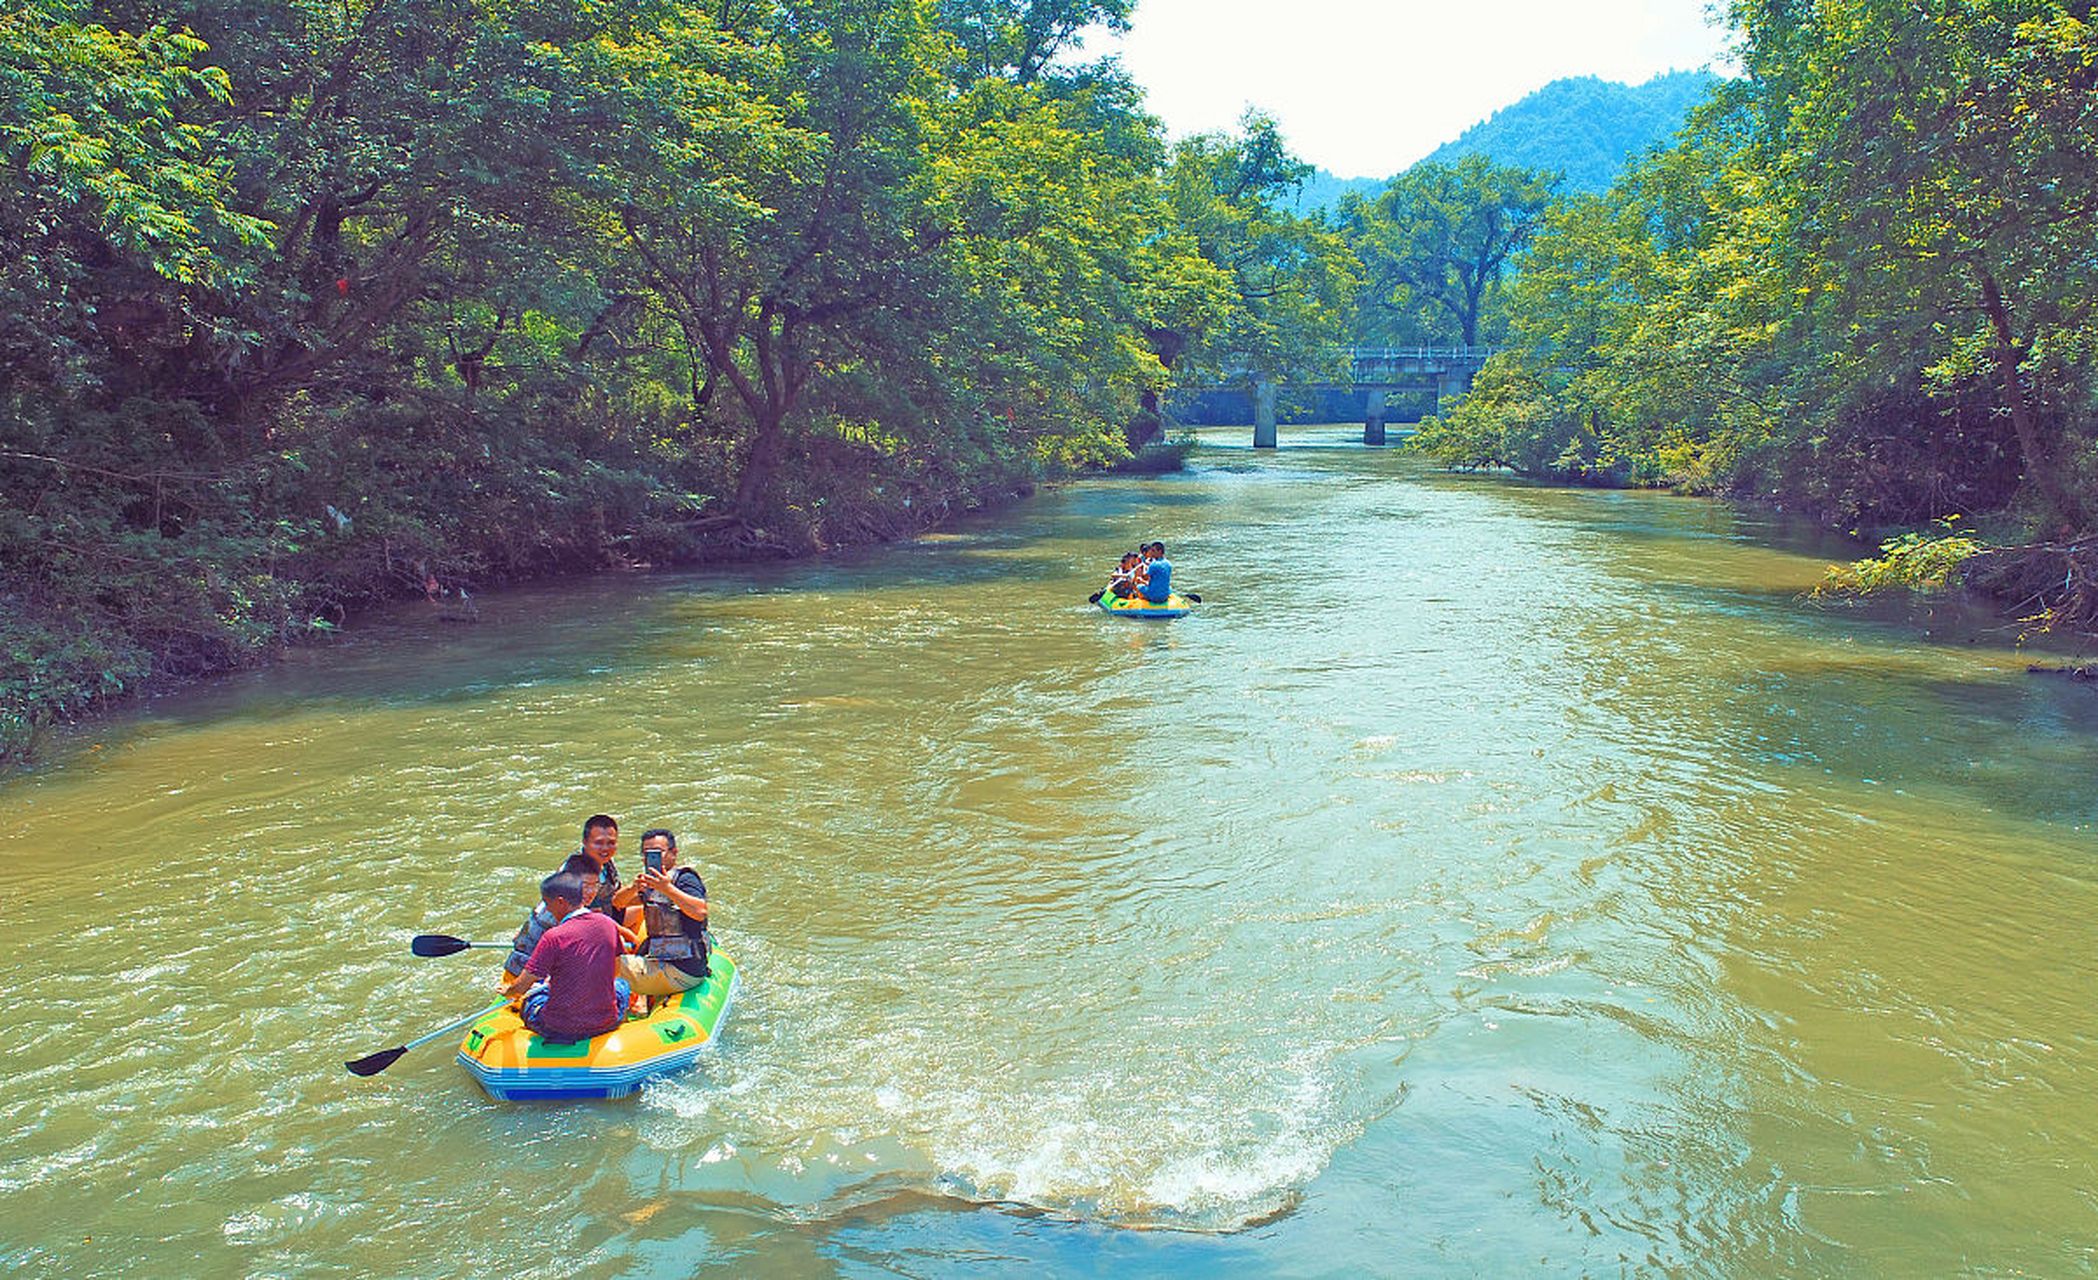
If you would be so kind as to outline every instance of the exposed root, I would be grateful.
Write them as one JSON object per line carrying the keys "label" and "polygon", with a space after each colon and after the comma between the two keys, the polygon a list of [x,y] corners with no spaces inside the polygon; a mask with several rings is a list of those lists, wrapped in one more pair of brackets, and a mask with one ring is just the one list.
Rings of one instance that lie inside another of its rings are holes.
{"label": "exposed root", "polygon": [[2028,674],[2047,674],[2063,676],[2072,680],[2082,682],[2098,682],[2098,664],[2091,664],[2064,666],[2047,666],[2032,664],[2027,667]]}
{"label": "exposed root", "polygon": [[2017,602],[2016,611],[2041,631],[2069,631],[2098,635],[2098,534],[2072,541],[1987,549],[1970,556],[1962,566],[1962,578],[1968,585],[2008,602]]}

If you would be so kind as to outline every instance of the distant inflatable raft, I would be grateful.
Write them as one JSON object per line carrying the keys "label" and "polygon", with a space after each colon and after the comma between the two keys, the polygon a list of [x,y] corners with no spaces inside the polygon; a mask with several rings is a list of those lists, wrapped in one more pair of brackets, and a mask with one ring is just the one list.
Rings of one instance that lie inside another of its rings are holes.
{"label": "distant inflatable raft", "polygon": [[1165,603],[1153,603],[1140,597],[1122,598],[1104,593],[1098,600],[1098,607],[1113,616],[1136,619],[1171,619],[1185,616],[1190,612],[1192,602],[1182,595],[1175,593],[1169,595]]}
{"label": "distant inflatable raft", "polygon": [[529,1101],[617,1098],[634,1092],[645,1080],[689,1069],[715,1037],[730,1005],[736,981],[736,966],[718,949],[710,954],[710,975],[701,985],[660,1001],[648,1015],[627,1020],[614,1030],[589,1040],[563,1044],[550,1043],[524,1025],[513,1008],[506,1006],[469,1026],[457,1058],[490,1096],[502,1100]]}

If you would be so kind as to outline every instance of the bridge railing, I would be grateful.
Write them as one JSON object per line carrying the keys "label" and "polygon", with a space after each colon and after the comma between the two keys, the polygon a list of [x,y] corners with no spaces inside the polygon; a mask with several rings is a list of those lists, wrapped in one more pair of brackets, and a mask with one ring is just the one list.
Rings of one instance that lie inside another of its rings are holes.
{"label": "bridge railing", "polygon": [[[1362,348],[1329,348],[1320,350],[1321,362],[1330,368],[1341,359],[1348,359],[1358,379],[1365,368],[1374,372],[1379,365],[1407,364],[1437,366],[1448,372],[1475,373],[1486,359],[1509,349],[1501,346],[1476,345],[1435,346],[1421,345],[1408,347]],[[1243,377],[1253,372],[1242,363],[1225,360],[1218,376],[1227,381]],[[1409,377],[1435,371],[1416,369],[1405,371]]]}
{"label": "bridge railing", "polygon": [[1481,361],[1504,350],[1499,346],[1483,346],[1352,348],[1345,349],[1351,360],[1357,363],[1404,360]]}

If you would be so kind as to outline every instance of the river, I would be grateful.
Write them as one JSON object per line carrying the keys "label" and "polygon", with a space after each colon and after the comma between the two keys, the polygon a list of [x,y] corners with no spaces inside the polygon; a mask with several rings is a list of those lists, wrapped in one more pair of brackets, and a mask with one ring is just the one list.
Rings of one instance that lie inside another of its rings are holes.
{"label": "river", "polygon": [[[390,612],[283,663],[70,734],[43,769],[0,783],[0,924],[8,970],[0,1123],[0,1266],[24,1275],[621,1277],[1001,1274],[2070,1274],[2098,1270],[2098,695],[2031,675],[2007,636],[1953,615],[1823,609],[1799,598],[1839,549],[1718,503],[1442,474],[1339,428],[1286,431],[1282,450],[1255,455],[1239,430],[1211,431],[1187,474],[1078,483],[909,544],[784,567],[591,578],[490,595],[472,627]],[[413,960],[406,939],[427,930],[501,940],[597,809],[620,816],[629,877],[644,826],[675,827],[744,978],[724,1035],[698,1070],[616,1103],[492,1104],[437,1043],[364,1080],[341,1066],[483,1005],[500,952]],[[1111,621],[1083,604],[1116,551],[1155,535],[1206,603],[1176,623]]]}

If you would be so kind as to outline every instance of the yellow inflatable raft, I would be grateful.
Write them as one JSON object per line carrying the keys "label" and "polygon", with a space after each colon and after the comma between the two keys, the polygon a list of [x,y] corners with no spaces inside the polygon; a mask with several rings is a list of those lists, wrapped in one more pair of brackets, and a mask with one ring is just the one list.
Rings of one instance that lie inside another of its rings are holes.
{"label": "yellow inflatable raft", "polygon": [[1173,619],[1187,616],[1193,603],[1186,597],[1172,592],[1165,602],[1155,603],[1139,597],[1120,598],[1104,593],[1097,602],[1099,608],[1112,616],[1139,619]]}
{"label": "yellow inflatable raft", "polygon": [[635,1091],[644,1080],[688,1069],[715,1038],[732,1000],[737,968],[727,955],[717,949],[709,955],[709,978],[675,997],[661,998],[647,1015],[629,1018],[616,1029],[589,1040],[563,1044],[549,1043],[527,1027],[509,1005],[486,1015],[468,1028],[457,1059],[492,1097],[503,1100],[550,1100],[622,1097]]}

